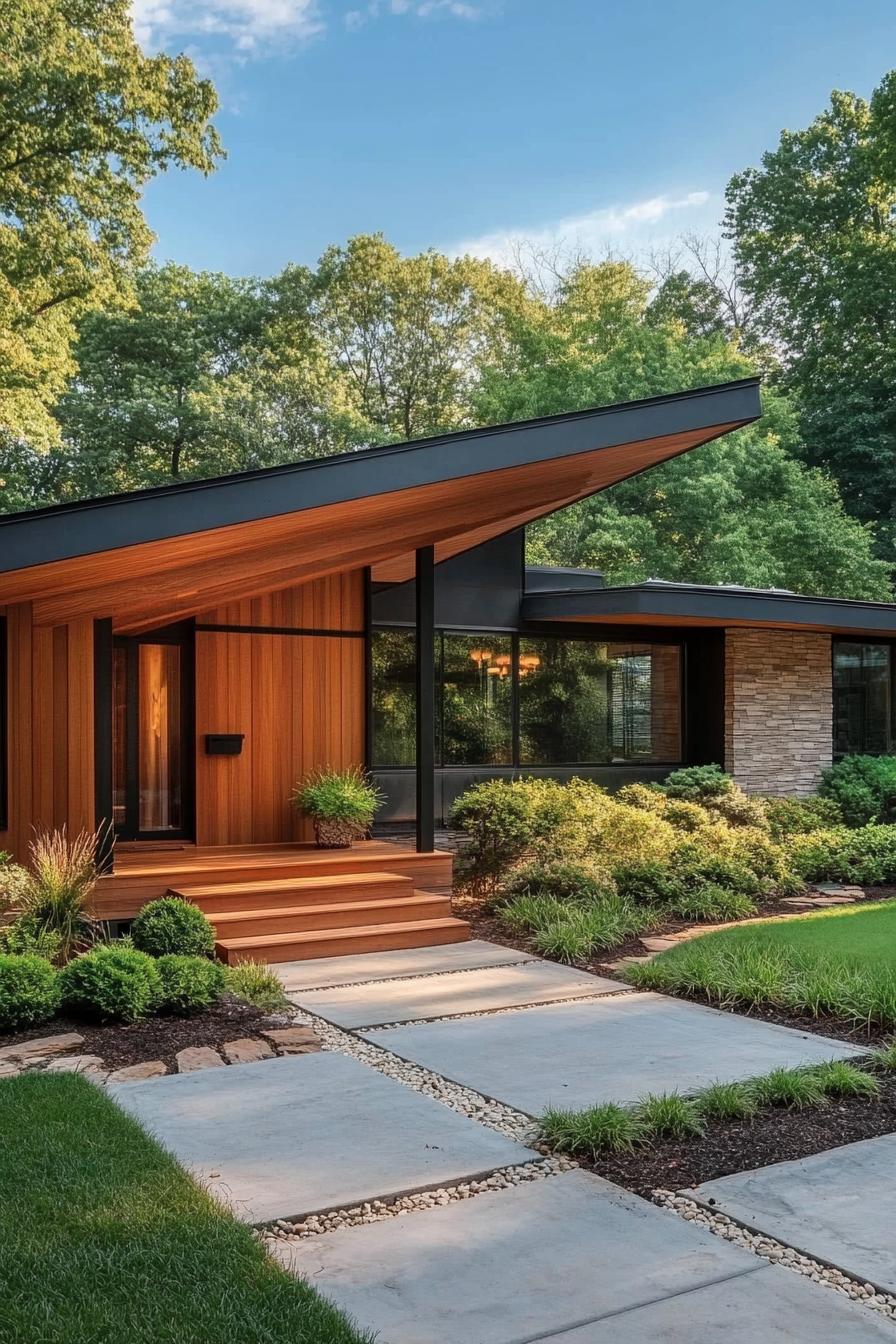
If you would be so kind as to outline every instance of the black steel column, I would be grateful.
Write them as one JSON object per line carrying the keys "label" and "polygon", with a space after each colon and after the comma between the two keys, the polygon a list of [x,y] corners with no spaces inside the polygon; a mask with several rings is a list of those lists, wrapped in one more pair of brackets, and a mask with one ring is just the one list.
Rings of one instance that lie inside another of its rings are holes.
{"label": "black steel column", "polygon": [[113,698],[113,632],[111,619],[96,619],[94,623],[94,771],[95,819],[98,840],[96,858],[97,867],[100,872],[111,872],[113,865],[114,834],[113,829],[113,766],[112,762]]}
{"label": "black steel column", "polygon": [[435,804],[434,781],[435,757],[435,674],[434,651],[435,619],[434,586],[434,548],[430,546],[416,550],[415,608],[416,612],[416,842],[419,853],[434,850],[434,824]]}

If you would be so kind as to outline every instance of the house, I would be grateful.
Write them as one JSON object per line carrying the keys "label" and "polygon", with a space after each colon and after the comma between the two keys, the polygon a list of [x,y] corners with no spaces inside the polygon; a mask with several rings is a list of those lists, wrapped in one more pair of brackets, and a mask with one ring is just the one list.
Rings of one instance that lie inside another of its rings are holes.
{"label": "house", "polygon": [[[695,391],[45,509],[0,518],[0,847],[25,860],[33,826],[68,826],[69,833],[113,823],[115,841],[105,846],[97,906],[111,920],[128,920],[145,900],[171,890],[198,902],[216,922],[221,955],[275,960],[450,941],[467,935],[449,908],[451,856],[434,847],[434,825],[474,779],[521,773],[588,776],[611,786],[634,779],[658,779],[679,763],[723,762],[748,790],[806,793],[836,751],[888,751],[891,745],[892,659],[896,606],[764,592],[652,582],[614,589],[593,572],[526,568],[523,547],[525,523],[753,421],[761,414],[757,379]],[[313,766],[367,763],[387,795],[386,821],[416,823],[415,848],[375,838],[346,851],[318,851],[287,800],[294,783]]]}

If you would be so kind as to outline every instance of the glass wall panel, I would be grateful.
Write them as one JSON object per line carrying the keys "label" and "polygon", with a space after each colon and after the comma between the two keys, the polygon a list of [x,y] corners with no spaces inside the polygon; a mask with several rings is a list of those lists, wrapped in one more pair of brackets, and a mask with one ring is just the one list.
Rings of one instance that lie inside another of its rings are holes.
{"label": "glass wall panel", "polygon": [[139,827],[141,831],[179,830],[183,824],[181,808],[181,746],[183,737],[181,719],[181,651],[178,645],[140,643],[139,648],[138,760],[139,764]]}
{"label": "glass wall panel", "polygon": [[677,645],[628,644],[554,638],[521,639],[519,659],[520,735],[519,760],[521,765],[593,765],[633,762],[675,762],[681,758],[681,718],[680,651]]}
{"label": "glass wall panel", "polygon": [[889,645],[839,641],[834,641],[833,651],[834,751],[836,755],[861,754],[886,754],[892,748],[891,714],[892,697],[891,682],[891,653]]}
{"label": "glass wall panel", "polygon": [[415,766],[416,745],[415,636],[413,631],[395,630],[378,630],[372,634],[372,764],[379,767]]}
{"label": "glass wall panel", "polygon": [[509,636],[479,635],[458,635],[445,633],[443,637],[442,660],[441,729],[437,746],[437,759],[444,765],[512,765],[512,709],[513,689],[512,644]]}

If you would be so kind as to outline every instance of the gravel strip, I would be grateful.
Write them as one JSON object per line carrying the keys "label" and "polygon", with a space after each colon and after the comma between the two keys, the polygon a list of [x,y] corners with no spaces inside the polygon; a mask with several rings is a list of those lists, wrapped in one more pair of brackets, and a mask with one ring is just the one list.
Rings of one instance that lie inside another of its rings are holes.
{"label": "gravel strip", "polygon": [[381,1047],[362,1040],[352,1034],[303,1009],[298,1009],[294,1020],[309,1026],[315,1030],[325,1050],[337,1051],[368,1065],[386,1076],[438,1101],[464,1116],[478,1121],[506,1137],[531,1146],[537,1139],[539,1128],[533,1118],[468,1088],[449,1081],[438,1074],[419,1065],[410,1063]]}
{"label": "gravel strip", "polygon": [[653,1192],[653,1199],[656,1204],[675,1213],[686,1221],[692,1222],[772,1263],[801,1274],[863,1305],[896,1322],[896,1295],[880,1291],[871,1283],[854,1278],[833,1267],[813,1259],[764,1234],[754,1233],[724,1214],[712,1212],[690,1199],[667,1190],[658,1189]]}
{"label": "gravel strip", "polygon": [[488,1177],[387,1200],[375,1200],[321,1214],[312,1215],[298,1222],[280,1220],[259,1230],[262,1240],[295,1241],[352,1226],[377,1222],[473,1198],[478,1195],[553,1176],[576,1167],[569,1159],[548,1158],[498,1169]]}

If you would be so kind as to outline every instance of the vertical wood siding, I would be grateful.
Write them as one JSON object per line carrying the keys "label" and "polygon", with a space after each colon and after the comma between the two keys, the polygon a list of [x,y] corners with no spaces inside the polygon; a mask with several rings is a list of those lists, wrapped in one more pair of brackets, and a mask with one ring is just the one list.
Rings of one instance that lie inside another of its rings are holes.
{"label": "vertical wood siding", "polygon": [[[310,829],[287,802],[294,784],[314,766],[328,764],[338,767],[364,763],[364,639],[327,634],[266,633],[276,629],[362,632],[364,620],[363,571],[356,571],[213,609],[197,616],[196,651],[196,841],[201,845],[276,842],[311,838]],[[206,733],[244,733],[243,753],[235,757],[205,755]],[[225,625],[242,629],[207,631],[202,625]]]}

